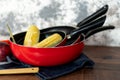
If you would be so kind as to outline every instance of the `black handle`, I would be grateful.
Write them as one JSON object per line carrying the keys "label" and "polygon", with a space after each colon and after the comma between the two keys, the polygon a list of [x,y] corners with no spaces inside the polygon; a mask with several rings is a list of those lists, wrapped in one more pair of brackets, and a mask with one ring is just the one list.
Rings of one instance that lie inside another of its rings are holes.
{"label": "black handle", "polygon": [[107,30],[113,29],[116,28],[112,25],[108,26],[101,27],[89,32],[85,35],[85,39],[86,39],[95,34],[99,32],[101,32]]}
{"label": "black handle", "polygon": [[70,37],[74,38],[74,36],[79,35],[82,33],[85,34],[89,31],[90,31],[99,27],[102,27],[106,19],[106,15],[103,16],[97,20],[94,21],[89,24],[91,25],[84,25],[83,24],[84,28],[80,29],[79,28],[72,31],[69,35]]}
{"label": "black handle", "polygon": [[103,7],[98,10],[94,13],[89,16],[77,24],[77,27],[81,27],[81,26],[86,24],[92,21],[93,20],[94,20],[99,17],[105,14],[108,10],[108,5],[104,5]]}
{"label": "black handle", "polygon": [[104,15],[94,20],[89,22],[90,23],[85,24],[78,28],[79,29],[83,29],[90,25],[92,25],[102,20],[106,19],[106,15]]}

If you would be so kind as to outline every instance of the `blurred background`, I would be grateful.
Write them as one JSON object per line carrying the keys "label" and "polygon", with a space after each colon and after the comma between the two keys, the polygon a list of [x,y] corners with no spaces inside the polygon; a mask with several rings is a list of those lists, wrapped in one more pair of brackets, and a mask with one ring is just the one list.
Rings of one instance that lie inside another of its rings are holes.
{"label": "blurred background", "polygon": [[91,37],[85,41],[86,46],[87,45],[110,46],[120,46],[120,0],[0,0],[0,40],[5,39],[9,39],[9,34],[7,29],[6,24],[9,24],[14,34],[19,32],[26,31],[29,25],[34,24],[38,26],[40,30],[41,29],[46,28],[51,26],[66,25],[70,26],[74,26],[79,22],[106,4],[110,5],[109,6],[109,9],[107,15],[107,19],[104,25],[114,25],[116,28],[114,30],[106,31],[99,33]]}

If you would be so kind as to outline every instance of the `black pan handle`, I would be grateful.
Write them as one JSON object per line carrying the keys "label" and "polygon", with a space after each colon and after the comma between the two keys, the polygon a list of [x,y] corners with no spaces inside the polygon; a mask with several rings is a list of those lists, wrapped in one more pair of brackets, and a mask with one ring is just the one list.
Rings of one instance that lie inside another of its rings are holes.
{"label": "black pan handle", "polygon": [[86,39],[95,34],[99,32],[101,32],[107,30],[114,29],[116,27],[112,25],[109,26],[106,26],[98,28],[89,32],[85,35],[85,39]]}
{"label": "black pan handle", "polygon": [[89,25],[84,26],[83,24],[84,28],[80,29],[79,28],[72,31],[69,35],[69,36],[73,38],[77,35],[80,35],[81,33],[85,34],[90,31],[99,27],[102,27],[106,19],[106,15],[104,15],[104,16],[97,20],[92,22],[90,25]]}
{"label": "black pan handle", "polygon": [[[84,29],[88,27],[90,25],[96,24],[98,22],[104,20],[106,20],[106,15],[104,15],[88,23],[81,26],[82,27],[76,28],[80,30],[80,29]],[[103,24],[105,23],[101,24],[102,27]],[[74,29],[73,31],[75,31]]]}
{"label": "black pan handle", "polygon": [[81,27],[81,26],[86,24],[92,21],[93,20],[94,20],[99,17],[105,14],[108,10],[108,5],[104,5],[103,7],[98,10],[94,13],[87,17],[83,20],[77,24],[77,27]]}

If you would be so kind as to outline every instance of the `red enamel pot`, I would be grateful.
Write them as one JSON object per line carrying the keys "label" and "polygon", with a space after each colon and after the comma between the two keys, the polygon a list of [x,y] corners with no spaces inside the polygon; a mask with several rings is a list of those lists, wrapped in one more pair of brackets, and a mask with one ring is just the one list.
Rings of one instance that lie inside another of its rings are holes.
{"label": "red enamel pot", "polygon": [[84,43],[82,42],[77,43],[72,45],[66,46],[57,47],[51,48],[40,48],[26,47],[22,45],[14,43],[11,40],[10,42],[10,46],[14,56],[21,61],[28,64],[36,66],[54,66],[64,64],[69,62],[73,60],[78,57],[81,53],[84,47]]}
{"label": "red enamel pot", "polygon": [[[81,41],[77,43],[70,45],[57,47],[49,48],[41,48],[27,47],[22,45],[23,43],[23,41],[21,41],[19,43],[19,40],[22,38],[20,37],[24,37],[25,33],[17,33],[19,34],[15,34],[14,37],[17,42],[18,40],[18,42],[17,43],[13,43],[10,39],[9,43],[14,56],[19,60],[25,63],[35,66],[55,66],[67,63],[77,58],[81,53],[84,47],[84,39]],[[87,34],[85,38],[87,38],[92,35],[98,32],[109,29],[113,29],[114,27],[115,26],[111,26],[107,27],[102,27],[92,31]]]}

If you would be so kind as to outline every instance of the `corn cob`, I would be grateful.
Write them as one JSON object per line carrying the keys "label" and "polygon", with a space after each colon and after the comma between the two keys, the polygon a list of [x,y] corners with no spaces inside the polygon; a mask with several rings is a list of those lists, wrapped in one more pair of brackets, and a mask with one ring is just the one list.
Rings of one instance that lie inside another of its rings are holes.
{"label": "corn cob", "polygon": [[40,32],[38,28],[36,27],[38,26],[32,25],[28,28],[26,35],[25,34],[24,45],[27,46],[32,46],[38,43],[40,35]]}
{"label": "corn cob", "polygon": [[44,47],[42,48],[51,47],[55,47],[62,39],[61,35],[57,33],[53,34],[49,36],[37,44],[33,46],[36,47],[40,47],[38,48]]}

